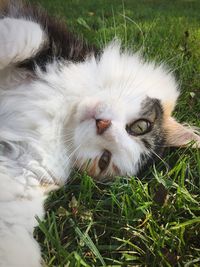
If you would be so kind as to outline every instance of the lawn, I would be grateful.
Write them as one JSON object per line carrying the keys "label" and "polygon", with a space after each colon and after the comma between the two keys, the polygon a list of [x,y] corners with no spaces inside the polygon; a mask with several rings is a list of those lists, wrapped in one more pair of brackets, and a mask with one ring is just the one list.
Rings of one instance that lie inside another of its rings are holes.
{"label": "lawn", "polygon": [[[186,266],[200,266],[200,151],[196,149],[186,148],[167,150],[162,160],[138,177],[119,177],[111,184],[95,184],[92,179],[85,174],[81,175],[77,173],[73,174],[70,183],[59,190],[51,194],[46,204],[47,215],[34,234],[41,244],[42,252],[46,265],[50,267],[107,266]],[[200,1],[196,0],[84,0],[32,0],[32,2],[38,2],[53,14],[64,19],[71,30],[84,37],[89,42],[101,47],[116,36],[122,40],[123,46],[133,51],[140,50],[146,59],[165,63],[171,68],[180,84],[181,90],[181,96],[174,114],[179,121],[185,121],[193,125],[200,126]]]}

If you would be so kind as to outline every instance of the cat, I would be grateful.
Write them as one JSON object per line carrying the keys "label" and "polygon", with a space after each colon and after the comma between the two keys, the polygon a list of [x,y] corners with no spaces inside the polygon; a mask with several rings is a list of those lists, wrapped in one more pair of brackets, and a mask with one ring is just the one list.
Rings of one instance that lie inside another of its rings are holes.
{"label": "cat", "polygon": [[45,12],[40,9],[18,1],[1,2],[0,23],[0,177],[1,192],[0,197],[0,267],[38,267],[42,265],[39,246],[33,237],[33,229],[37,224],[36,215],[42,218],[44,214],[43,203],[49,191],[54,190],[66,183],[72,169],[85,170],[95,179],[100,180],[117,176],[135,175],[143,168],[147,168],[149,160],[160,155],[164,147],[171,146],[184,146],[191,141],[196,141],[193,146],[200,147],[200,137],[195,131],[180,124],[171,115],[179,95],[179,86],[172,74],[165,66],[147,63],[137,54],[121,50],[119,42],[114,41],[101,50],[97,49],[70,33],[64,23],[48,16]]}

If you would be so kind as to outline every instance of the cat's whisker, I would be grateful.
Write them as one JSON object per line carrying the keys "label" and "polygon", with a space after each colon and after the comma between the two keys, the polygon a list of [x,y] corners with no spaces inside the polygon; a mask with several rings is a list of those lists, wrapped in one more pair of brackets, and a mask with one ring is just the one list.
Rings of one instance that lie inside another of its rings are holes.
{"label": "cat's whisker", "polygon": [[[139,71],[141,71],[141,70],[143,66],[143,64],[140,64],[135,73],[134,73],[134,77],[132,76],[133,74],[133,72],[130,71],[128,78],[127,76],[126,79],[123,81],[122,79],[121,84],[122,91],[124,91],[126,96],[127,96],[126,91],[127,93],[127,88],[130,88],[130,93],[132,92],[133,88],[134,81],[135,81],[138,75]],[[134,90],[136,89],[134,85]],[[121,97],[121,92],[120,95]]]}
{"label": "cat's whisker", "polygon": [[67,139],[70,138],[73,138],[73,134],[75,133],[71,132],[73,133],[65,134],[59,134],[60,138],[66,139],[65,138]]}
{"label": "cat's whisker", "polygon": [[[70,168],[71,168],[72,171],[75,165],[77,160],[78,160],[79,155],[78,148],[74,153],[76,152],[77,154],[75,161],[73,163]],[[64,171],[66,168],[65,166]],[[80,150],[80,147],[79,148]],[[66,180],[66,182],[67,182],[67,181]]]}
{"label": "cat's whisker", "polygon": [[180,66],[176,66],[178,67],[172,69],[171,72],[172,73],[174,73],[178,70],[190,64],[190,62],[186,62],[188,63],[182,64]]}
{"label": "cat's whisker", "polygon": [[77,172],[78,172],[84,168],[82,167],[86,164],[88,167],[88,162],[92,161],[89,159],[85,162],[82,158],[78,160],[82,160],[79,162],[79,167],[77,168]]}
{"label": "cat's whisker", "polygon": [[77,150],[79,150],[81,146],[81,144],[77,146],[68,156],[69,162],[71,159],[71,158]]}
{"label": "cat's whisker", "polygon": [[65,134],[61,135],[60,134],[61,138],[66,139],[73,139],[74,138],[73,134],[74,136],[74,132],[70,133],[72,134]]}
{"label": "cat's whisker", "polygon": [[183,55],[182,54],[181,52],[172,57],[170,57],[162,61],[161,60],[161,64],[167,65],[172,61],[174,60],[176,64],[178,58]]}
{"label": "cat's whisker", "polygon": [[42,173],[41,176],[40,175],[38,180],[40,185],[41,184],[45,183],[46,185],[46,183],[49,184],[47,183],[51,184],[52,183],[52,179],[46,174],[46,170],[44,169],[43,175]]}
{"label": "cat's whisker", "polygon": [[71,145],[69,144],[73,145],[73,142],[71,142],[75,140],[72,138],[70,139],[66,139],[62,141],[62,143],[68,145],[68,144]]}
{"label": "cat's whisker", "polygon": [[80,154],[79,152],[78,152],[76,157],[72,165],[72,170],[74,168],[79,158]]}
{"label": "cat's whisker", "polygon": [[150,152],[156,156],[164,165],[166,167],[166,171],[169,172],[169,166],[167,162],[162,158],[160,158],[162,157],[158,155],[154,150],[150,149]]}
{"label": "cat's whisker", "polygon": [[[80,153],[79,154],[79,150],[78,152],[74,162],[71,167],[71,170],[73,170],[75,166],[77,161],[78,161]],[[82,164],[79,164],[79,168],[75,170],[78,172],[79,172],[82,166]],[[70,181],[66,180],[65,183],[66,184]]]}
{"label": "cat's whisker", "polygon": [[69,131],[69,129],[67,132],[63,132],[62,135],[60,132],[60,136],[63,137],[67,137],[73,135],[74,131],[74,130]]}
{"label": "cat's whisker", "polygon": [[[133,83],[135,78],[132,78],[131,76],[131,72],[125,84],[122,84],[121,88],[123,88],[120,91],[119,98],[124,97],[129,98],[129,96],[133,94],[133,90],[135,90],[137,89],[137,85],[134,85],[133,87]],[[139,95],[138,93],[136,97],[134,95],[134,99],[136,99],[142,97],[144,93],[142,91]],[[132,99],[129,100],[132,101]],[[136,78],[136,75],[135,76]],[[134,86],[134,89],[133,88]]]}
{"label": "cat's whisker", "polygon": [[[61,169],[62,167],[65,173],[65,171],[69,163],[71,157],[80,147],[80,145],[75,149],[68,155],[68,152],[66,148],[65,150],[65,154],[64,152],[63,157],[65,157],[64,161],[63,161],[64,163],[61,162],[60,165],[61,163]],[[39,183],[43,183],[41,182],[45,181],[43,182],[48,183],[48,180],[51,185],[52,181],[49,177],[50,176],[46,175],[45,170],[44,173],[39,176],[38,179]],[[56,180],[58,181],[59,179],[56,175]],[[63,177],[61,177],[60,180],[63,180]],[[53,173],[52,169],[50,173],[52,173],[53,175]],[[53,176],[55,176],[54,174]],[[63,149],[64,151],[64,148]]]}
{"label": "cat's whisker", "polygon": [[[68,153],[66,150],[66,155],[63,155],[65,158],[64,162],[61,167],[63,168],[63,172],[65,173],[66,169],[67,169],[72,156],[80,149],[81,145],[80,145],[77,147],[68,155]],[[63,177],[56,177],[56,180],[59,181],[63,181]],[[65,178],[64,181],[65,181],[67,182]]]}

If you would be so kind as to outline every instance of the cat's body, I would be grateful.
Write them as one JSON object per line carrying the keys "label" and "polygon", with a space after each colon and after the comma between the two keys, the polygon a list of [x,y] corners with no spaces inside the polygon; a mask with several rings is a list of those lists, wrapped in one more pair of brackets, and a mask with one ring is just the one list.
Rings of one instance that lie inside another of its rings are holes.
{"label": "cat's body", "polygon": [[161,66],[142,62],[140,56],[127,53],[121,53],[119,45],[115,42],[96,55],[95,51],[66,31],[63,25],[28,7],[18,7],[11,5],[2,9],[0,23],[0,179],[0,267],[41,267],[40,250],[32,236],[33,230],[37,223],[35,216],[43,217],[43,201],[49,191],[66,182],[73,167],[80,169],[87,167],[89,174],[99,179],[107,176],[136,174],[154,155],[160,153],[164,145],[182,145],[193,139],[199,142],[199,137],[189,130],[180,125],[170,117],[179,93],[173,76]]}

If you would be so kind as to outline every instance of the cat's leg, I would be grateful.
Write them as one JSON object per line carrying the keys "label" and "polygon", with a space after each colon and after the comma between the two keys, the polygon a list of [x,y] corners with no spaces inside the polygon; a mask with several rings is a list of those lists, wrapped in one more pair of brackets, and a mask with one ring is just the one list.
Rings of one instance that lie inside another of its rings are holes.
{"label": "cat's leg", "polygon": [[[0,183],[1,187],[0,200],[0,267],[41,267],[41,258],[39,246],[33,236],[33,232],[34,228],[37,224],[36,215],[43,217],[43,206],[44,196],[41,188],[27,186],[27,184],[20,183],[5,173],[0,173]],[[0,166],[0,172],[2,169]]]}
{"label": "cat's leg", "polygon": [[35,55],[40,48],[44,45],[46,39],[45,34],[38,23],[24,19],[18,19],[6,17],[0,20],[0,70],[10,65],[21,62]]}
{"label": "cat's leg", "polygon": [[40,251],[39,247],[37,243],[32,236],[32,234],[27,231],[24,227],[16,223],[17,224],[10,225],[0,221],[0,267],[41,267],[41,262]]}

